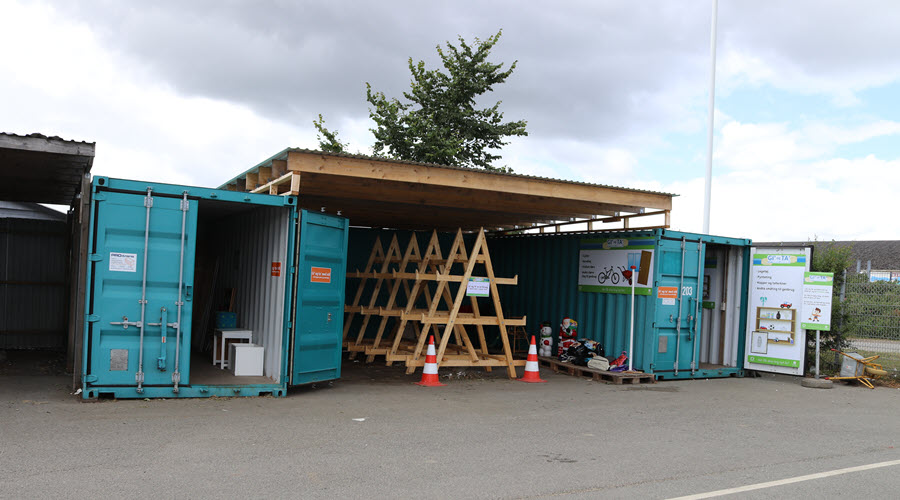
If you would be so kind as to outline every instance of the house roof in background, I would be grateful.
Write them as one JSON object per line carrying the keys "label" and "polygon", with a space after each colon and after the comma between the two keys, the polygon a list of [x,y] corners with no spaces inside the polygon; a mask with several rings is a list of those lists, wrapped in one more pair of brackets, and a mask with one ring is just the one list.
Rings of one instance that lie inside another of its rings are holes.
{"label": "house roof in background", "polygon": [[13,202],[0,200],[0,219],[8,218],[21,219],[44,220],[65,221],[66,214],[41,205],[37,203],[25,202]]}

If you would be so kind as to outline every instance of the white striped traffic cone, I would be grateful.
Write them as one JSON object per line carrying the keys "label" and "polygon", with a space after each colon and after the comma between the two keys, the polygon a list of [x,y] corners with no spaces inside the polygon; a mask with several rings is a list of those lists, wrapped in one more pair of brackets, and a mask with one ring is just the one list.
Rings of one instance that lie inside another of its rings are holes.
{"label": "white striped traffic cone", "polygon": [[542,380],[539,375],[539,367],[535,337],[532,336],[525,367],[525,372],[523,377],[517,380],[522,382],[537,383],[543,383],[547,380]]}
{"label": "white striped traffic cone", "polygon": [[439,382],[438,370],[436,358],[436,353],[434,343],[434,335],[429,335],[429,343],[426,356],[426,359],[421,381],[417,383],[417,385],[430,387],[442,386],[446,385]]}

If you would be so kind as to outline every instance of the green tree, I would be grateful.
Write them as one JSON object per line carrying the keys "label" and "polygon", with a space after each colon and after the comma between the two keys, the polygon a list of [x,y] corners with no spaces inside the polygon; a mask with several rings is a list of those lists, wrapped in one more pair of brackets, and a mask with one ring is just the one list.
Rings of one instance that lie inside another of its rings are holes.
{"label": "green tree", "polygon": [[[444,47],[436,46],[444,69],[427,69],[424,61],[415,62],[409,57],[408,64],[412,78],[410,90],[403,93],[404,103],[375,90],[366,82],[366,96],[370,105],[369,116],[376,124],[371,130],[376,138],[373,147],[375,155],[401,160],[508,171],[508,167],[494,167],[493,162],[502,158],[495,152],[508,143],[505,138],[512,136],[527,136],[525,120],[505,122],[500,100],[488,107],[479,108],[479,99],[505,81],[515,71],[517,60],[504,70],[503,64],[488,61],[491,50],[500,38],[502,30],[483,41],[476,37],[474,45],[468,45],[462,37],[458,37],[459,47],[447,42]],[[321,115],[314,123],[319,133],[320,147],[326,151],[345,151],[346,145],[337,140],[337,133],[325,129]]]}
{"label": "green tree", "polygon": [[325,127],[323,116],[319,113],[318,120],[313,120],[313,124],[317,131],[317,138],[319,142],[319,149],[324,152],[341,153],[345,153],[348,143],[342,143],[338,138],[338,134],[336,131],[332,132]]}

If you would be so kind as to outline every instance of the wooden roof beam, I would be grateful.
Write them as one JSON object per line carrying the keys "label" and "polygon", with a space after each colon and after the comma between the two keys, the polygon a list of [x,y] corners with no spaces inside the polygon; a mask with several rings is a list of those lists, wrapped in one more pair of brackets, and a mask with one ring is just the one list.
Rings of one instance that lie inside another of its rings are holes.
{"label": "wooden roof beam", "polygon": [[448,187],[457,187],[483,191],[495,191],[562,199],[579,200],[587,202],[619,204],[666,210],[672,210],[672,196],[667,194],[637,191],[620,188],[586,185],[567,182],[440,167],[399,163],[370,159],[352,158],[305,152],[289,151],[287,161],[289,170],[333,175],[363,179],[367,178]]}

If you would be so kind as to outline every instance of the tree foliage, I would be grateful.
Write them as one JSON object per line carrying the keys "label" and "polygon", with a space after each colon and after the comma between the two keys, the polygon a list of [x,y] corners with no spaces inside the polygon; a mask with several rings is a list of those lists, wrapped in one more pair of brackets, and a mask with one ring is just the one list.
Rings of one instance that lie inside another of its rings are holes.
{"label": "tree foliage", "polygon": [[[436,50],[441,58],[444,70],[427,69],[424,60],[414,64],[412,57],[407,61],[412,77],[410,90],[403,93],[406,102],[384,96],[366,83],[366,99],[372,106],[368,112],[376,127],[371,129],[376,139],[373,149],[374,155],[401,160],[469,167],[480,167],[490,170],[512,171],[506,167],[495,167],[492,163],[502,157],[492,152],[509,143],[503,139],[513,136],[527,136],[525,120],[504,122],[499,101],[487,108],[479,108],[479,98],[494,89],[496,85],[505,82],[515,69],[517,60],[504,70],[502,64],[488,62],[489,53],[502,35],[502,30],[483,41],[476,37],[474,45],[468,45],[462,37],[458,37],[459,46],[446,42],[445,47],[437,46]],[[321,150],[329,152],[346,152],[348,144],[338,140],[338,133],[325,127],[321,113],[313,122]]]}
{"label": "tree foliage", "polygon": [[341,153],[347,152],[346,151],[348,144],[340,142],[337,131],[332,132],[325,127],[323,116],[319,113],[318,120],[313,120],[313,124],[317,131],[317,138],[319,142],[319,149],[324,152]]}
{"label": "tree foliage", "polygon": [[473,45],[468,45],[462,37],[458,37],[459,47],[447,42],[444,47],[436,46],[444,70],[428,69],[423,61],[414,64],[411,57],[408,62],[412,78],[410,90],[403,93],[406,102],[387,97],[367,83],[367,100],[372,106],[369,111],[370,117],[376,124],[372,130],[376,140],[373,149],[375,154],[403,160],[499,170],[508,170],[491,165],[501,156],[490,152],[508,144],[504,139],[511,136],[527,136],[525,120],[504,122],[499,100],[490,107],[478,108],[478,99],[506,80],[516,68],[516,60],[505,71],[502,64],[488,62],[489,53],[501,36],[502,30],[483,41],[476,38]]}

